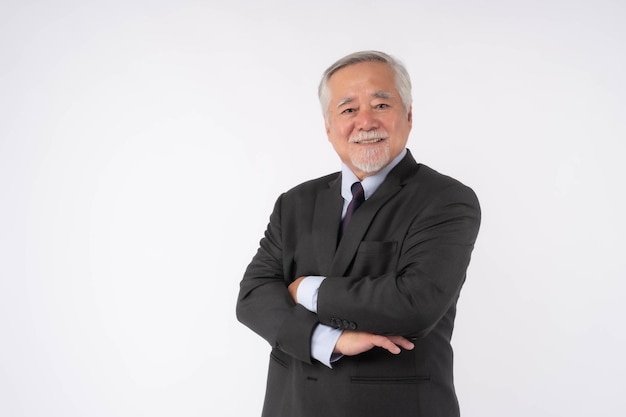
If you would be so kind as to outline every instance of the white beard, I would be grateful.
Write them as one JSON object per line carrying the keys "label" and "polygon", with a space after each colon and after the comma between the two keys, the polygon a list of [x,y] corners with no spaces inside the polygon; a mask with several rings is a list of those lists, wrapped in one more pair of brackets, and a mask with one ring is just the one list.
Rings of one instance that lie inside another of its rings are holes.
{"label": "white beard", "polygon": [[382,145],[372,146],[364,146],[361,148],[355,149],[351,149],[350,154],[350,158],[353,165],[360,170],[368,174],[378,172],[390,162],[390,153],[389,144],[385,141]]}

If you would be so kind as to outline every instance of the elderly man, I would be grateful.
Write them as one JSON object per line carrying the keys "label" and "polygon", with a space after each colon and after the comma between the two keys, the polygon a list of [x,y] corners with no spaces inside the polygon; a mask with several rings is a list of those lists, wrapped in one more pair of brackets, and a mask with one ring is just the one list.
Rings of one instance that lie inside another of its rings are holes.
{"label": "elderly man", "polygon": [[412,125],[411,79],[403,65],[391,56],[377,51],[364,51],[345,56],[327,69],[318,88],[327,135],[342,163],[341,171],[299,185],[279,196],[263,238],[241,281],[237,307],[237,319],[268,341],[272,346],[263,417],[348,417],[459,416],[459,408],[453,383],[453,355],[450,343],[458,300],[479,228],[481,208],[473,191],[458,181],[416,162],[406,146]]}

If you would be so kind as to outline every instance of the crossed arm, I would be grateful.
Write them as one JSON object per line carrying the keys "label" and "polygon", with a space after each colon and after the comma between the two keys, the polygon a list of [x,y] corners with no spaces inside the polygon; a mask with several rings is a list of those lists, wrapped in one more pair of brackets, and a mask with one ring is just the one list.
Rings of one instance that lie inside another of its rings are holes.
{"label": "crossed arm", "polygon": [[[379,335],[367,332],[352,330],[344,330],[337,341],[333,351],[335,353],[348,356],[354,356],[365,352],[375,347],[379,347],[387,350],[393,354],[399,354],[402,348],[409,350],[414,349],[414,344],[407,339],[401,336],[387,336]],[[307,277],[303,276],[298,278],[288,286],[288,290],[294,302],[298,303],[297,294],[298,285]]]}
{"label": "crossed arm", "polygon": [[[310,253],[313,249],[306,240],[297,241],[298,231],[283,234],[283,227],[298,227],[294,212],[282,210],[282,197],[278,200],[259,249],[248,268],[241,283],[237,312],[238,319],[267,340],[272,346],[304,362],[312,362],[311,337],[318,324],[332,325],[331,317],[343,317],[358,322],[359,330],[343,330],[333,349],[335,353],[352,356],[380,347],[396,355],[403,349],[414,349],[407,337],[424,337],[438,322],[458,296],[480,221],[480,209],[472,191],[453,187],[448,195],[438,194],[426,208],[420,208],[421,217],[412,223],[404,241],[397,273],[390,272],[374,276],[327,277],[320,288],[317,312],[312,312],[296,301],[298,288],[304,278],[299,278],[292,282],[286,282],[285,275],[292,273],[297,248],[302,253]],[[308,258],[303,258],[299,266],[300,272],[315,271],[314,261],[307,264]],[[374,295],[377,300],[385,300],[385,310],[380,310],[380,303],[372,303]],[[310,206],[300,203],[299,208]]]}

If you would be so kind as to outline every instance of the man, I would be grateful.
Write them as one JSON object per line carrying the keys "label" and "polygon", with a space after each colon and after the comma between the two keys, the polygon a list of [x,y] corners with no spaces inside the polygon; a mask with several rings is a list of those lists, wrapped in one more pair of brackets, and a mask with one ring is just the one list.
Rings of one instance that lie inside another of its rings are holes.
{"label": "man", "polygon": [[263,239],[242,280],[237,305],[237,318],[272,345],[263,417],[348,417],[459,416],[459,408],[454,389],[451,338],[457,303],[479,227],[481,210],[472,189],[415,161],[406,146],[412,124],[411,85],[407,71],[397,60],[381,52],[365,51],[345,56],[326,70],[318,90],[328,138],[342,162],[342,171],[304,183],[279,196]]}

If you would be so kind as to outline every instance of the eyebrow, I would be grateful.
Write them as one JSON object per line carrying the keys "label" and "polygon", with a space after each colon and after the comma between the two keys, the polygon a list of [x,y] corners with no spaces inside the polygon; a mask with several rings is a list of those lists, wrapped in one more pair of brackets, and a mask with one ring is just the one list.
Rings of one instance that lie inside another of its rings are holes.
{"label": "eyebrow", "polygon": [[338,102],[338,103],[336,107],[338,108],[355,100],[351,97],[347,97],[342,99]]}
{"label": "eyebrow", "polygon": [[[372,99],[373,98],[391,99],[394,96],[390,93],[382,90],[379,90],[371,94]],[[353,101],[354,101],[354,97],[348,97],[341,99],[338,103],[336,107],[338,108]]]}
{"label": "eyebrow", "polygon": [[380,98],[389,99],[393,97],[393,96],[390,92],[379,90],[375,92],[372,95],[373,98]]}

